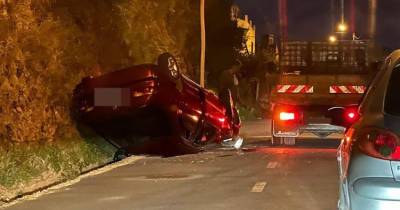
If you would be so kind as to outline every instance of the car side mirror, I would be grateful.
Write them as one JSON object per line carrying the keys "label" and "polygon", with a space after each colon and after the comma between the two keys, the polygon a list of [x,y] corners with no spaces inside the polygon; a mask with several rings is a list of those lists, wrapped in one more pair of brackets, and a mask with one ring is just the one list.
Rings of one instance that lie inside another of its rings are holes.
{"label": "car side mirror", "polygon": [[348,128],[350,127],[360,119],[360,114],[358,109],[358,105],[350,105],[352,106],[340,107],[333,107],[328,110],[328,112],[327,117],[331,118],[333,126],[334,125],[345,127]]}
{"label": "car side mirror", "polygon": [[160,70],[173,80],[177,80],[180,76],[180,70],[177,61],[173,55],[169,53],[163,53],[158,57],[157,61],[158,67],[159,65]]}

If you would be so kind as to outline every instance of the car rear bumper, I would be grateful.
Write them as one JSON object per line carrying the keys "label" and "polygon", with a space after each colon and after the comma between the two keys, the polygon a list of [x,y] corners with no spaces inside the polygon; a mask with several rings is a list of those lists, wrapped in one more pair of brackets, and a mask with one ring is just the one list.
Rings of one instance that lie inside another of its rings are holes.
{"label": "car rear bumper", "polygon": [[348,200],[349,205],[351,210],[396,210],[400,209],[400,182],[396,182],[394,178],[390,161],[371,157],[362,153],[356,145],[351,152],[351,157],[345,158],[347,153],[341,149],[339,152],[343,154],[340,160],[341,175],[348,185],[342,185],[343,189],[346,193],[348,197],[344,200]]}
{"label": "car rear bumper", "polygon": [[80,118],[85,121],[104,121],[115,118],[134,115],[150,105],[157,95],[159,91],[157,80],[153,79],[141,81],[132,84],[127,88],[117,88],[113,87],[107,88],[88,88],[84,89],[82,85],[79,85],[75,91],[73,101],[73,108],[76,113],[78,113]]}
{"label": "car rear bumper", "polygon": [[350,190],[351,210],[364,210],[368,209],[381,210],[396,210],[400,209],[400,182],[396,182],[393,178],[370,177],[366,178],[361,178],[354,182],[353,186]]}

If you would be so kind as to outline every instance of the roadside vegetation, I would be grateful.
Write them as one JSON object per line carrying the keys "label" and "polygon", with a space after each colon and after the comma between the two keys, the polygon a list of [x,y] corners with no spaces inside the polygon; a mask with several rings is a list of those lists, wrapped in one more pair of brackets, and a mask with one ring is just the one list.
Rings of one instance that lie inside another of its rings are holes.
{"label": "roadside vegetation", "polygon": [[[70,113],[71,96],[74,88],[84,77],[92,75],[96,76],[132,65],[144,63],[154,63],[158,55],[165,52],[174,54],[186,75],[197,81],[198,76],[200,36],[194,36],[199,33],[199,2],[190,0],[101,0],[94,2],[90,0],[14,0],[12,1],[0,1],[0,199],[5,200],[29,191],[43,187],[58,181],[73,177],[88,169],[104,164],[112,159],[115,151],[112,147],[95,134],[88,136],[79,132]],[[209,42],[207,68],[210,89],[216,87],[218,83],[215,79],[236,57],[236,47],[240,46],[242,34],[229,19],[231,1],[220,0],[207,2],[208,31],[207,38]]]}
{"label": "roadside vegetation", "polygon": [[30,192],[50,185],[59,182],[74,178],[83,172],[91,169],[111,162],[116,149],[100,138],[95,136],[83,139],[77,135],[75,138],[59,140],[51,143],[46,142],[34,143],[14,144],[0,148],[0,201],[6,201],[13,198],[18,195]]}
{"label": "roadside vegetation", "polygon": [[79,132],[70,113],[71,96],[74,88],[82,78],[91,75],[99,75],[132,65],[144,63],[153,63],[159,54],[169,51],[176,56],[188,75],[192,76],[198,60],[199,38],[190,34],[198,34],[198,2],[189,0],[103,0],[94,2],[90,0],[14,0],[12,1],[0,1],[0,199],[5,200],[29,191],[37,189],[62,180],[74,177],[84,171],[98,166],[112,160],[115,152],[113,148],[95,134],[88,136]]}

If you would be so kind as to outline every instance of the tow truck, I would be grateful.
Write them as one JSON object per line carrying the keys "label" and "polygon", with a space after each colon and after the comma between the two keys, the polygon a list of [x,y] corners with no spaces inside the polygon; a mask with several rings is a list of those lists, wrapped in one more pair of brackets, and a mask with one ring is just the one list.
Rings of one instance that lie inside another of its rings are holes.
{"label": "tow truck", "polygon": [[271,100],[272,121],[271,125],[272,145],[278,145],[282,144],[293,145],[296,143],[296,139],[306,137],[330,138],[336,134],[341,134],[345,131],[344,127],[336,126],[338,123],[333,122],[329,116],[330,112],[341,106],[345,109],[342,120],[346,123],[351,123],[358,119],[357,105],[365,92],[370,81],[374,74],[369,67],[368,50],[368,41],[358,40],[341,40],[336,42],[319,42],[289,41],[282,44],[280,55],[279,66],[280,71],[278,82],[271,94],[270,102]]}

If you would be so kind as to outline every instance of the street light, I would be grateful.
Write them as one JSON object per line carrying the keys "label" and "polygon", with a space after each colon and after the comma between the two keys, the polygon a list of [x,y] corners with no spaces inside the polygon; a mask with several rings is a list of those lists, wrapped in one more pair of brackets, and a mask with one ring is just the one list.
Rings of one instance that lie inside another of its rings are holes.
{"label": "street light", "polygon": [[329,36],[329,41],[330,43],[334,43],[337,42],[337,37],[333,35]]}
{"label": "street light", "polygon": [[348,28],[348,26],[344,23],[339,23],[338,25],[338,29],[337,27],[339,33],[343,33],[347,32]]}

